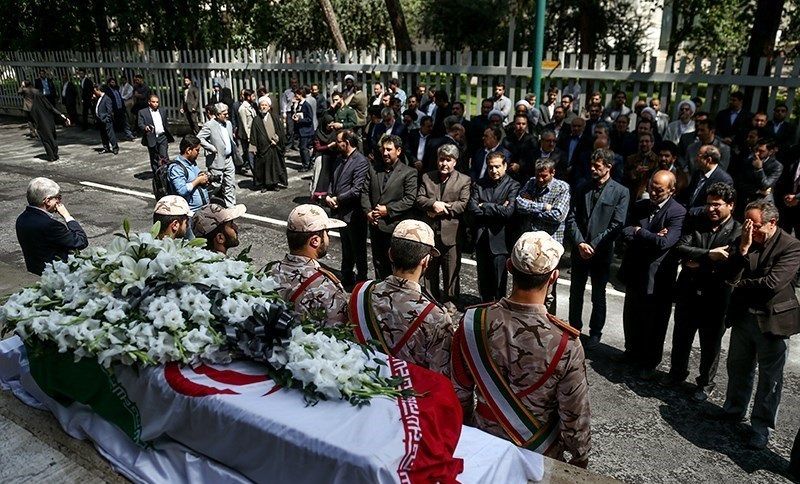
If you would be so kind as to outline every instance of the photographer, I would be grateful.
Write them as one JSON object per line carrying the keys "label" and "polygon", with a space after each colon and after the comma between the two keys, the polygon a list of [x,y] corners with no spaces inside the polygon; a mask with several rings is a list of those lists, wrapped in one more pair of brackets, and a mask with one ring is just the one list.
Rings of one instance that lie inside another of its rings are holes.
{"label": "photographer", "polygon": [[213,175],[199,169],[196,163],[200,150],[200,140],[194,135],[188,134],[180,141],[180,153],[169,167],[169,180],[175,193],[186,200],[192,213],[209,202],[209,195],[206,187],[211,183]]}

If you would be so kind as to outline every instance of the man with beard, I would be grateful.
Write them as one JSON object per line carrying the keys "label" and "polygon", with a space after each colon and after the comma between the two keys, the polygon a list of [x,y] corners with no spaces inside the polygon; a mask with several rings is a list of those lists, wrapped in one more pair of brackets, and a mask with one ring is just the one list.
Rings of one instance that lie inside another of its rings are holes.
{"label": "man with beard", "polygon": [[468,209],[474,221],[473,226],[479,291],[482,303],[497,301],[506,296],[507,278],[506,264],[512,240],[510,223],[516,207],[516,198],[521,185],[506,174],[507,161],[501,152],[493,152],[487,156],[487,167],[486,176],[477,181],[473,186]]}
{"label": "man with beard", "polygon": [[159,232],[157,236],[158,239],[171,238],[175,239],[182,238],[186,238],[187,233],[192,234],[189,230],[189,224],[191,213],[188,203],[183,197],[176,195],[167,195],[158,200],[154,208],[153,215],[153,223],[159,223]]}
{"label": "man with beard", "polygon": [[213,106],[213,118],[204,124],[197,136],[200,140],[203,147],[207,152],[206,159],[207,170],[214,175],[222,177],[220,183],[216,184],[215,189],[221,192],[222,197],[226,206],[231,207],[236,203],[235,159],[240,159],[234,139],[232,124],[228,121],[229,107],[223,103],[218,103]]}
{"label": "man with beard", "polygon": [[282,260],[273,263],[269,269],[270,274],[277,284],[277,293],[286,301],[294,304],[294,309],[303,316],[330,326],[347,323],[348,319],[347,304],[347,294],[338,279],[332,273],[321,267],[318,260],[326,256],[330,242],[328,230],[345,227],[346,223],[340,220],[329,218],[322,208],[316,205],[304,204],[294,208],[289,215],[287,222],[287,240],[289,251]]}
{"label": "man with beard", "polygon": [[583,303],[587,280],[591,278],[592,292],[592,307],[589,325],[589,340],[585,348],[591,350],[599,345],[606,320],[606,286],[610,278],[610,271],[614,242],[625,223],[630,199],[628,190],[622,185],[611,178],[615,155],[609,149],[598,149],[593,153],[590,165],[591,182],[579,188],[573,198],[572,206],[566,224],[566,231],[575,244],[571,254],[571,272],[569,319],[571,325],[580,331],[583,326]]}
{"label": "man with beard", "polygon": [[662,359],[664,342],[672,308],[673,292],[677,269],[677,259],[672,249],[680,239],[686,211],[673,197],[676,181],[675,176],[670,172],[661,170],[653,174],[649,187],[649,199],[637,200],[631,211],[629,224],[623,230],[623,237],[627,246],[620,270],[620,279],[627,285],[623,311],[623,325],[625,340],[625,353],[616,360],[631,362],[639,366],[639,377],[646,381],[656,377],[656,370]]}
{"label": "man with beard", "polygon": [[750,418],[751,432],[748,447],[759,450],[767,448],[770,432],[776,428],[777,413],[781,398],[784,368],[789,352],[789,337],[800,332],[800,308],[795,291],[797,273],[800,268],[800,241],[778,227],[779,213],[771,202],[761,200],[749,204],[745,209],[745,218],[741,235],[731,246],[727,282],[734,288],[726,320],[731,329],[727,363],[728,383],[725,402],[721,410],[712,416],[735,423],[744,420],[751,399],[757,367],[758,379]]}
{"label": "man with beard", "polygon": [[[459,156],[459,150],[454,144],[444,144],[437,151],[437,170],[425,173],[422,177],[416,201],[416,207],[425,214],[425,220],[435,231],[435,246],[442,256],[431,264],[431,269],[426,276],[426,285],[436,300],[443,302],[454,312],[454,305],[460,293],[459,279],[463,238],[463,228],[461,220],[470,198],[470,176],[454,170]],[[439,285],[440,267],[442,279],[442,289]]]}
{"label": "man with beard", "polygon": [[268,96],[262,96],[257,101],[260,115],[254,119],[249,136],[250,146],[255,152],[253,165],[254,187],[262,189],[262,192],[275,189],[280,186],[286,187],[288,183],[288,177],[285,164],[284,155],[287,141],[283,130],[283,126],[279,121],[278,117],[272,109],[272,99]]}
{"label": "man with beard", "polygon": [[384,353],[449,376],[450,347],[454,329],[449,313],[437,304],[423,289],[420,282],[432,259],[440,254],[435,247],[433,230],[423,222],[415,220],[404,220],[397,225],[392,234],[389,251],[393,272],[382,281],[367,281],[356,286],[349,300],[350,320],[355,324],[355,333],[360,342],[378,341]]}
{"label": "man with beard", "polygon": [[240,244],[238,233],[238,226],[234,221],[246,212],[246,205],[240,204],[227,208],[217,204],[211,203],[200,208],[194,215],[192,219],[192,231],[197,237],[206,239],[206,249],[226,255],[228,249],[236,247]]}
{"label": "man with beard", "polygon": [[710,185],[706,193],[706,216],[695,225],[694,229],[683,235],[675,248],[675,252],[683,259],[683,266],[678,279],[670,372],[661,384],[665,386],[681,385],[689,374],[688,366],[690,354],[695,335],[699,332],[700,352],[699,374],[696,380],[697,387],[692,399],[698,403],[707,400],[714,390],[714,379],[718,365],[721,342],[726,329],[725,318],[731,295],[731,287],[724,281],[724,269],[729,257],[729,248],[741,233],[741,224],[733,219],[732,214],[736,193],[734,189],[725,183],[718,182]]}
{"label": "man with beard", "polygon": [[494,88],[493,109],[501,112],[503,117],[502,121],[503,125],[507,124],[512,121],[510,117],[513,109],[513,103],[505,94],[505,83],[497,83]]}
{"label": "man with beard", "polygon": [[[35,275],[41,275],[46,264],[57,260],[66,260],[70,251],[85,249],[88,245],[88,238],[81,226],[70,214],[63,203],[59,185],[51,179],[41,177],[31,180],[27,188],[27,208],[16,220],[16,234],[22,250],[27,270]],[[50,216],[51,213],[58,213],[64,220],[64,224]]]}
{"label": "man with beard", "polygon": [[528,175],[534,171],[535,160],[534,156],[538,149],[535,137],[529,132],[529,119],[527,115],[523,113],[518,113],[514,116],[513,125],[513,131],[507,134],[503,141],[503,145],[511,155],[509,170],[512,177],[521,183],[525,183],[529,179]]}
{"label": "man with beard", "polygon": [[[364,281],[367,277],[367,249],[366,245],[367,229],[366,217],[359,207],[369,167],[369,161],[358,149],[358,137],[350,128],[336,132],[335,144],[341,158],[334,171],[325,201],[335,217],[344,221],[348,226],[341,228],[342,256],[342,271],[343,284],[350,289],[358,281]],[[354,266],[357,271],[353,273]]]}
{"label": "man with beard", "polygon": [[361,197],[361,206],[366,215],[371,237],[373,263],[377,279],[383,279],[391,273],[391,265],[388,254],[392,232],[399,222],[409,217],[417,197],[418,173],[415,169],[401,162],[403,143],[399,136],[387,135],[381,141],[381,155],[382,161],[370,167]]}
{"label": "man with beard", "polygon": [[192,134],[197,134],[200,128],[198,127],[200,114],[199,111],[200,105],[200,95],[199,90],[193,83],[191,78],[188,74],[184,75],[183,82],[184,87],[182,108],[181,108],[180,112],[185,115]]}

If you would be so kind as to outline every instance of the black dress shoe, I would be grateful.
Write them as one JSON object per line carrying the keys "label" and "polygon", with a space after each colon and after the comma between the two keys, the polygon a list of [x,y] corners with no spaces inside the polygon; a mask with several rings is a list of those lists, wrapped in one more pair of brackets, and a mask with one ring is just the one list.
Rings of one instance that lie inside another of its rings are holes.
{"label": "black dress shoe", "polygon": [[768,436],[763,434],[759,432],[753,431],[751,436],[747,443],[747,447],[754,450],[762,450],[766,448],[769,440]]}
{"label": "black dress shoe", "polygon": [[586,350],[594,350],[600,347],[600,337],[596,336],[590,336],[585,346]]}

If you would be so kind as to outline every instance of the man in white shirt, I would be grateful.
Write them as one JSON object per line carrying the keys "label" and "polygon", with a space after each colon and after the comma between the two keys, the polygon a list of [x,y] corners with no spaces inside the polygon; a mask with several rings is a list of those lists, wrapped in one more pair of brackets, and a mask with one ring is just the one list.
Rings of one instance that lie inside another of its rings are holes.
{"label": "man in white shirt", "polygon": [[168,160],[168,143],[173,142],[174,139],[169,129],[169,123],[165,112],[163,108],[159,106],[160,102],[157,95],[150,95],[148,102],[148,107],[139,111],[138,116],[138,126],[143,135],[141,143],[148,148],[151,167],[154,174],[162,159]]}
{"label": "man in white shirt", "polygon": [[504,115],[503,125],[507,125],[511,120],[510,116],[513,108],[513,105],[511,101],[505,94],[505,86],[502,82],[495,85],[494,105],[494,109],[499,111]]}

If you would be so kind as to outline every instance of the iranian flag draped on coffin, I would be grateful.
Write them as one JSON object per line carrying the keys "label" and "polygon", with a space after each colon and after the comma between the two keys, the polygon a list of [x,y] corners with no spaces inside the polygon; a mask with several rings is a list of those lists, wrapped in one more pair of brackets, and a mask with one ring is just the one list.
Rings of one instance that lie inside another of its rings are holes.
{"label": "iranian flag draped on coffin", "polygon": [[25,347],[17,336],[0,342],[0,382],[29,404],[44,404],[73,437],[89,438],[120,472],[136,482],[339,482],[346,483],[433,482],[518,482],[542,479],[542,457],[475,429],[461,426],[462,413],[449,381],[440,375],[391,357],[384,372],[403,377],[404,385],[412,388],[421,396],[408,398],[372,398],[370,405],[355,407],[344,401],[323,401],[308,407],[301,392],[281,388],[268,378],[262,364],[240,361],[225,365],[204,364],[193,368],[174,364],[141,368],[119,365],[106,369],[86,357],[75,364],[71,355],[37,347]]}

